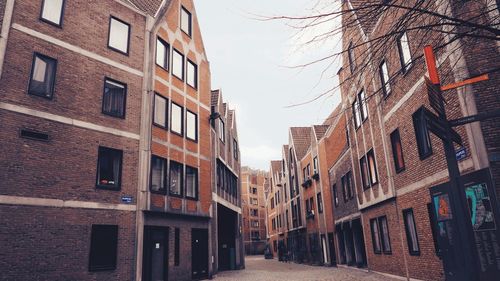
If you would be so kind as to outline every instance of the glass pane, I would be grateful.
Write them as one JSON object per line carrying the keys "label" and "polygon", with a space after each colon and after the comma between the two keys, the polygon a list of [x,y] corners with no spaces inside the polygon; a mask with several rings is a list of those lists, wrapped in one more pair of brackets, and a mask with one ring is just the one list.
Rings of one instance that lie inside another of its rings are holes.
{"label": "glass pane", "polygon": [[183,79],[183,56],[175,50],[174,49],[172,61],[173,59],[172,73],[176,76],[181,79]]}
{"label": "glass pane", "polygon": [[197,133],[196,135],[197,128],[197,124],[196,115],[188,111],[187,112],[186,121],[186,125],[187,129],[186,132],[186,136],[191,139],[196,140]]}
{"label": "glass pane", "polygon": [[197,170],[193,168],[187,167],[186,168],[186,196],[188,197],[192,197],[192,198],[196,197],[197,176]]}
{"label": "glass pane", "polygon": [[380,236],[377,222],[375,219],[371,221],[372,227],[372,232],[374,244],[374,247],[375,251],[379,252],[381,249],[380,240]]}
{"label": "glass pane", "polygon": [[121,84],[109,80],[105,80],[105,85],[103,107],[104,112],[114,116],[123,117],[124,113],[125,105],[125,85]]}
{"label": "glass pane", "polygon": [[390,79],[386,62],[383,62],[382,66],[381,64],[382,83],[386,94],[390,93],[391,89],[390,85],[389,80]]}
{"label": "glass pane", "polygon": [[187,64],[187,84],[195,88],[197,87],[197,77],[196,73],[197,71],[196,67],[192,62],[188,61]]}
{"label": "glass pane", "polygon": [[174,194],[179,195],[181,194],[182,186],[182,165],[179,164],[174,162],[171,162],[170,173],[170,193]]}
{"label": "glass pane", "polygon": [[119,186],[120,173],[121,163],[121,152],[105,148],[99,148],[98,161],[98,180],[97,184],[100,185]]}
{"label": "glass pane", "polygon": [[158,157],[153,156],[152,159],[152,165],[151,186],[151,190],[155,191],[159,191],[164,189],[165,187],[165,160]]}
{"label": "glass pane", "polygon": [[181,10],[181,29],[186,33],[189,35],[191,35],[191,25],[190,20],[191,20],[190,16],[187,11],[183,8]]}
{"label": "glass pane", "polygon": [[383,241],[384,251],[391,251],[390,243],[388,226],[387,224],[387,220],[385,217],[381,217],[383,218],[380,218],[382,231],[382,237]]}
{"label": "glass pane", "polygon": [[45,82],[46,73],[47,69],[47,64],[45,61],[38,57],[36,57],[35,60],[34,68],[33,73],[33,78],[31,78],[35,81],[41,82]]}
{"label": "glass pane", "polygon": [[167,55],[167,48],[161,40],[157,39],[156,54],[156,63],[162,67],[164,68],[168,68]]}
{"label": "glass pane", "polygon": [[42,18],[54,23],[58,25],[60,25],[62,9],[63,5],[63,0],[44,0],[44,4],[42,12]]}
{"label": "glass pane", "polygon": [[410,64],[411,62],[411,55],[410,51],[408,38],[406,33],[403,33],[400,40],[401,46],[401,50],[403,57],[403,61],[405,65],[406,66]]}
{"label": "glass pane", "polygon": [[182,134],[182,111],[183,111],[181,107],[173,103],[172,104],[171,124],[171,129],[172,131],[177,133]]}
{"label": "glass pane", "polygon": [[368,155],[369,166],[370,170],[370,179],[372,184],[374,184],[378,182],[377,175],[375,160],[373,152],[370,152]]}
{"label": "glass pane", "polygon": [[417,236],[414,219],[413,213],[410,211],[406,213],[406,218],[407,228],[409,232],[409,234],[411,249],[414,252],[418,252],[419,250],[418,242],[417,240]]}
{"label": "glass pane", "polygon": [[166,127],[166,108],[167,102],[166,104],[166,99],[158,95],[155,95],[154,110],[154,123],[164,127]]}
{"label": "glass pane", "polygon": [[128,25],[117,20],[113,18],[111,18],[110,26],[109,43],[108,41],[109,46],[125,53],[128,53],[129,27]]}
{"label": "glass pane", "polygon": [[365,93],[364,91],[361,91],[359,95],[359,102],[361,105],[361,114],[362,120],[364,120],[368,117],[367,112],[367,102],[366,98]]}

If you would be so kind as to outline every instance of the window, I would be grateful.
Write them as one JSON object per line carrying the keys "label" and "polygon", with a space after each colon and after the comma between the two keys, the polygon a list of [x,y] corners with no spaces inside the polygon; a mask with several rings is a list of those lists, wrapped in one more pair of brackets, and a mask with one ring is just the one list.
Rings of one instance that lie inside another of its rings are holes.
{"label": "window", "polygon": [[97,182],[95,187],[115,190],[119,190],[121,185],[121,174],[123,151],[105,147],[99,147],[98,152]]}
{"label": "window", "polygon": [[172,62],[172,73],[173,75],[181,80],[184,80],[184,56],[180,52],[175,49],[173,49]]}
{"label": "window", "polygon": [[126,85],[117,81],[107,78],[105,80],[102,106],[102,110],[103,114],[121,118],[125,118],[126,95],[127,89]]}
{"label": "window", "polygon": [[111,17],[109,26],[108,47],[114,50],[124,54],[128,55],[129,48],[130,26],[129,24],[114,17]]}
{"label": "window", "polygon": [[361,121],[365,121],[366,120],[368,116],[367,107],[367,101],[366,96],[364,91],[362,90],[358,95],[358,104],[360,107]]}
{"label": "window", "polygon": [[44,97],[50,99],[52,98],[54,91],[55,80],[57,64],[57,60],[35,52],[33,59],[28,94]]}
{"label": "window", "polygon": [[390,78],[386,61],[382,61],[382,62],[379,67],[379,72],[381,83],[383,94],[385,96],[387,96],[391,91],[391,87],[389,82]]}
{"label": "window", "polygon": [[345,175],[341,177],[342,190],[344,202],[347,202],[348,200],[348,190],[347,190],[348,188],[347,183],[348,185],[346,175]]}
{"label": "window", "polygon": [[317,197],[318,213],[323,213],[323,211],[322,196],[320,192],[319,194],[318,192]]}
{"label": "window", "polygon": [[370,226],[371,230],[372,238],[373,249],[375,254],[380,254],[381,252],[381,248],[380,233],[378,225],[377,219],[371,219],[370,222]]}
{"label": "window", "polygon": [[406,233],[407,242],[410,255],[419,255],[420,253],[418,240],[416,227],[414,218],[413,211],[412,209],[405,209],[407,210],[403,210],[403,216]]}
{"label": "window", "polygon": [[182,136],[183,134],[183,108],[175,103],[171,102],[171,123],[170,127],[171,131],[177,134]]}
{"label": "window", "polygon": [[250,201],[252,205],[258,205],[258,201],[257,198],[250,198]]}
{"label": "window", "polygon": [[164,97],[156,93],[155,92],[154,99],[154,109],[153,124],[160,127],[165,128],[167,127],[167,121],[168,115],[167,108],[168,100]]}
{"label": "window", "polygon": [[166,191],[167,173],[167,160],[163,158],[153,155],[152,154],[151,161],[151,177],[150,190],[153,192],[162,192],[162,193]]}
{"label": "window", "polygon": [[197,141],[198,132],[197,134],[198,127],[197,120],[197,115],[194,113],[188,110],[186,110],[186,138],[191,139],[189,140]]}
{"label": "window", "polygon": [[188,198],[197,199],[198,195],[198,170],[199,169],[188,166],[186,166],[186,197]]}
{"label": "window", "polygon": [[334,205],[337,206],[339,205],[339,203],[337,189],[337,187],[335,183],[333,186]]}
{"label": "window", "polygon": [[180,230],[179,228],[175,228],[175,231],[174,236],[175,234],[174,240],[175,238],[174,245],[174,266],[179,266],[180,262]]}
{"label": "window", "polygon": [[57,26],[62,26],[62,18],[65,1],[66,0],[43,0],[40,18],[41,20]]}
{"label": "window", "polygon": [[238,160],[238,144],[236,140],[234,138],[233,141],[233,156],[235,160]]}
{"label": "window", "polygon": [[117,255],[118,233],[118,225],[92,225],[91,232],[91,239],[89,259],[89,271],[95,271],[112,270],[116,269]]}
{"label": "window", "polygon": [[274,198],[271,198],[271,209],[274,209],[275,205],[275,203]]}
{"label": "window", "polygon": [[399,130],[397,129],[390,134],[390,136],[392,149],[395,168],[397,173],[401,172],[405,169],[405,165],[404,161],[402,148]]}
{"label": "window", "polygon": [[252,216],[258,216],[258,210],[256,209],[251,209],[250,211]]}
{"label": "window", "polygon": [[255,220],[252,220],[251,223],[252,227],[256,227],[255,228],[259,227],[259,222]]}
{"label": "window", "polygon": [[412,62],[411,54],[409,46],[409,42],[406,31],[398,38],[398,47],[400,59],[401,64],[403,73],[407,71],[411,66]]}
{"label": "window", "polygon": [[252,231],[251,234],[252,232],[251,237],[252,235],[252,240],[260,240],[260,235],[259,231]]}
{"label": "window", "polygon": [[157,39],[156,46],[156,64],[166,70],[168,70],[169,60],[169,46],[165,41],[158,37]]}
{"label": "window", "polygon": [[356,64],[355,60],[354,51],[353,43],[351,42],[350,41],[348,48],[348,56],[351,73],[355,73],[354,72],[356,68]]}
{"label": "window", "polygon": [[346,175],[347,184],[348,188],[348,194],[350,199],[352,199],[354,196],[354,182],[352,178],[352,173],[350,170]]}
{"label": "window", "polygon": [[425,109],[426,108],[422,107],[413,114],[413,122],[415,133],[418,150],[419,156],[422,161],[431,155],[432,155],[432,145],[430,135],[427,126],[425,122]]}
{"label": "window", "polygon": [[388,225],[386,216],[384,216],[378,218],[379,224],[379,228],[381,231],[381,238],[383,251],[385,254],[389,254],[391,253],[391,249],[389,233]]}
{"label": "window", "polygon": [[349,133],[348,126],[345,127],[346,135],[346,144],[348,148],[350,145]]}
{"label": "window", "polygon": [[318,159],[317,157],[318,156],[314,157],[313,162],[313,174],[319,173],[318,172]]}
{"label": "window", "polygon": [[361,116],[359,102],[356,98],[352,105],[352,107],[354,123],[356,129],[360,127],[361,125]]}
{"label": "window", "polygon": [[172,161],[170,161],[170,165],[169,184],[169,190],[171,195],[180,196],[182,196],[182,192],[183,188],[182,189],[183,181],[182,183],[183,177],[183,168],[182,164]]}
{"label": "window", "polygon": [[373,185],[378,183],[378,178],[377,174],[376,163],[373,150],[372,148],[367,154],[368,163],[370,180],[370,184]]}
{"label": "window", "polygon": [[427,206],[427,210],[430,224],[431,228],[432,235],[434,247],[436,255],[440,256],[441,255],[441,251],[439,247],[438,240],[437,238],[439,235],[438,229],[436,228],[437,222],[436,216],[432,203],[428,203]]}
{"label": "window", "polygon": [[186,81],[188,85],[196,89],[197,87],[198,74],[197,73],[197,65],[190,60],[188,58],[187,63],[187,77]]}
{"label": "window", "polygon": [[220,117],[219,119],[219,139],[223,141],[224,143],[225,141],[225,126],[224,122]]}
{"label": "window", "polygon": [[257,189],[258,188],[254,187],[250,189],[252,189],[252,194],[257,194]]}
{"label": "window", "polygon": [[181,8],[181,18],[180,16],[181,24],[181,30],[187,34],[187,35],[192,36],[192,18],[191,14],[186,8],[182,7]]}
{"label": "window", "polygon": [[368,173],[368,169],[366,156],[363,156],[360,160],[360,168],[362,180],[363,189],[366,189],[370,187],[369,177]]}

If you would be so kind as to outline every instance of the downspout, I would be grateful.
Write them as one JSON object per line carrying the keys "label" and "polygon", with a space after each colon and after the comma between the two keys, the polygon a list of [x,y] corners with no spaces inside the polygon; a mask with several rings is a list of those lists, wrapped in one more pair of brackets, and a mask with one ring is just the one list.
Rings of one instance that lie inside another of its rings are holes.
{"label": "downspout", "polygon": [[154,60],[156,33],[170,5],[170,1],[165,1],[155,17],[149,16],[146,17],[146,27],[144,39],[144,74],[142,88],[140,132],[139,150],[138,181],[136,211],[136,275],[135,280],[141,281],[142,277],[143,249],[145,217],[144,212],[147,208],[150,163],[152,135],[152,113],[154,85]]}
{"label": "downspout", "polygon": [[14,8],[15,0],[7,0],[5,8],[5,10],[0,37],[0,80],[3,72],[3,68],[5,57],[7,44],[13,13]]}

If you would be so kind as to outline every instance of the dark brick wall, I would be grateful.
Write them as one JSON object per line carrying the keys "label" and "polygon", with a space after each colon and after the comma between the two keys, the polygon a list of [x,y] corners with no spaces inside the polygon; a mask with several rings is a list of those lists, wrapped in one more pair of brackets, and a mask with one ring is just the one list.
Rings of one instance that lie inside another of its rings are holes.
{"label": "dark brick wall", "polygon": [[[17,206],[0,205],[0,221],[2,225],[0,229],[0,242],[2,249],[0,256],[0,280],[12,281],[19,280],[133,280],[135,276],[135,212],[128,212],[112,210],[102,210]],[[118,225],[117,266],[115,270],[96,272],[88,272],[91,232],[92,224],[103,224]]]}
{"label": "dark brick wall", "polygon": [[[346,154],[340,161],[336,163],[336,169],[330,173],[330,179],[331,185],[336,184],[338,202],[338,206],[335,206],[333,194],[332,190],[332,199],[334,211],[334,215],[335,219],[340,219],[351,214],[358,212],[358,207],[356,193],[352,199],[349,199],[346,193],[347,201],[344,201],[341,177],[345,175],[347,172],[352,171],[352,164],[351,159],[350,150],[345,152]],[[353,192],[357,193],[356,192],[356,187],[352,181]],[[352,176],[352,180],[354,180],[354,176]]]}

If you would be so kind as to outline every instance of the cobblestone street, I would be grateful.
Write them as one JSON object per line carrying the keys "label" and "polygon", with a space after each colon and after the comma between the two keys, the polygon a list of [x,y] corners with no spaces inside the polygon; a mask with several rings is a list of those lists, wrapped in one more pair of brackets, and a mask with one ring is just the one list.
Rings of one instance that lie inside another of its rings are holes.
{"label": "cobblestone street", "polygon": [[312,266],[300,264],[279,262],[275,259],[271,260],[266,260],[260,256],[252,256],[245,259],[246,269],[239,271],[229,271],[219,273],[214,280],[221,281],[276,281],[280,280],[293,281],[344,281],[384,281],[397,280],[382,275],[355,269],[330,267]]}

